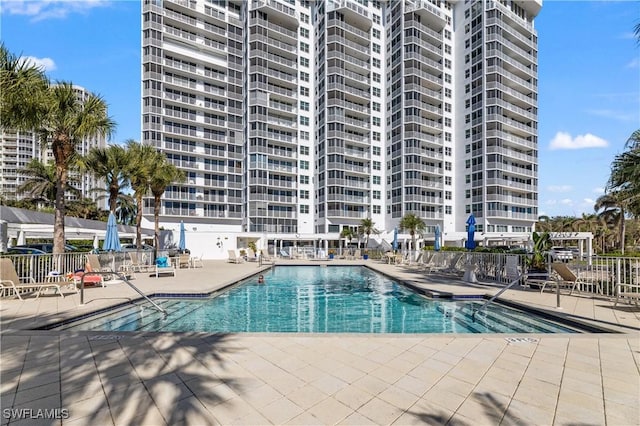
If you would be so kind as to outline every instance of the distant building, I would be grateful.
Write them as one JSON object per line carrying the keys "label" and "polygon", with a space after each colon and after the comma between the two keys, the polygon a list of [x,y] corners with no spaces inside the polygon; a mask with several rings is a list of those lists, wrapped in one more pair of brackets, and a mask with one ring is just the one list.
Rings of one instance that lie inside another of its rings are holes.
{"label": "distant building", "polygon": [[[387,237],[406,213],[413,213],[425,220],[428,240],[439,225],[445,243],[459,244],[465,236],[466,218],[474,213],[478,240],[509,234],[528,235],[538,215],[537,43],[534,20],[543,3],[538,0],[465,1],[265,0],[215,2],[202,0],[145,0],[143,4],[143,97],[143,142],[155,146],[188,175],[186,183],[169,187],[162,200],[161,225],[170,227],[182,220],[195,229],[217,232],[268,234],[270,239],[305,235],[308,239],[335,240],[343,227],[357,227],[362,219],[371,218]],[[147,199],[144,210],[146,219],[152,219],[152,201]]]}
{"label": "distant building", "polygon": [[[19,132],[8,130],[0,131],[0,186],[2,190],[2,195],[5,200],[18,200],[26,198],[25,194],[18,193],[17,188],[26,181],[26,177],[22,172],[28,163],[35,158],[46,164],[54,161],[52,150],[45,147],[44,151],[37,134],[33,132]],[[90,174],[71,173],[70,177],[74,180],[71,184],[81,191],[84,197],[96,200],[98,195],[90,190],[97,187],[101,187],[105,185]],[[77,145],[77,152],[81,155],[86,155],[92,147],[106,147],[106,140],[103,136],[92,139],[88,139]],[[91,93],[79,86],[74,86],[74,90],[81,102],[86,100]]]}

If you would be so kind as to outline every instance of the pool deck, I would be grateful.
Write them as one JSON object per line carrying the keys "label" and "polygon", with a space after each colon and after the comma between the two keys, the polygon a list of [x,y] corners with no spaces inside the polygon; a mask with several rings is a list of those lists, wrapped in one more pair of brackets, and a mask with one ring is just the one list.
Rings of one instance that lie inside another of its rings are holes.
{"label": "pool deck", "polygon": [[[240,334],[37,331],[31,329],[139,298],[134,290],[122,283],[85,289],[85,304],[81,307],[79,294],[67,293],[65,298],[48,294],[33,300],[1,299],[0,424],[140,425],[225,424],[250,425],[281,424],[306,425],[344,424],[349,425],[392,424],[511,425],[640,425],[640,307],[622,302],[615,307],[610,299],[563,292],[557,310],[555,293],[518,288],[504,292],[502,299],[612,330],[618,333],[570,334],[369,335],[359,334]],[[204,261],[204,268],[179,270],[176,277],[153,278],[138,272],[133,283],[145,293],[207,293],[263,270],[256,263],[232,264],[221,261]],[[493,295],[498,287],[463,282],[459,278],[370,261],[332,261],[328,264],[361,264],[431,292],[458,295]],[[58,421],[45,417],[44,409],[61,409]],[[305,264],[296,260],[286,264]]]}

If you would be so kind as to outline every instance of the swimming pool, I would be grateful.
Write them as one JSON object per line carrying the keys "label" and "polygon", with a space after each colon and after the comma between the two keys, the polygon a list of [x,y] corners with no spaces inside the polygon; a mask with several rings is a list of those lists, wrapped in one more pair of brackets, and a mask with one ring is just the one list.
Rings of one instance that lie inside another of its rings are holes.
{"label": "swimming pool", "polygon": [[55,329],[89,330],[98,331],[235,332],[346,333],[577,333],[577,329],[555,323],[544,318],[493,303],[473,317],[473,313],[482,303],[483,299],[448,301],[430,299],[418,294],[387,277],[362,266],[276,266],[264,273],[264,284],[258,284],[258,276],[251,277],[211,297],[197,299],[173,298],[158,298],[154,300],[169,312],[166,316],[152,308],[148,302],[131,304],[91,317],[61,325]]}

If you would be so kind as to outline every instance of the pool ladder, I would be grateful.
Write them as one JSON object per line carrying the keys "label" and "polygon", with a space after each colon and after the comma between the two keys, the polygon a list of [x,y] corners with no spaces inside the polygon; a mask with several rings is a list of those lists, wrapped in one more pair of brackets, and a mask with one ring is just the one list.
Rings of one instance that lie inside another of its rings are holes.
{"label": "pool ladder", "polygon": [[168,314],[165,309],[161,307],[144,294],[144,293],[129,281],[125,275],[119,272],[109,271],[91,271],[83,274],[81,280],[81,301],[80,306],[84,305],[84,281],[86,276],[93,276],[114,275],[127,284],[145,299],[149,302],[159,311],[166,315]]}

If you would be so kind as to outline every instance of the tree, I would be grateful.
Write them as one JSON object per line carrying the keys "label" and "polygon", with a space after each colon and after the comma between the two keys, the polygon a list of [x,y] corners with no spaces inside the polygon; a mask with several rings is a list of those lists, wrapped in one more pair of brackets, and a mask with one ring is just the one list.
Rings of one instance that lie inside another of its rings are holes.
{"label": "tree", "polygon": [[47,109],[38,132],[41,137],[42,145],[50,147],[53,153],[56,171],[56,187],[53,250],[54,255],[64,253],[65,234],[64,229],[64,219],[66,208],[66,201],[64,195],[64,190],[67,186],[70,165],[77,160],[77,145],[88,139],[110,136],[115,127],[115,122],[107,115],[107,105],[103,98],[94,94],[89,95],[84,101],[79,100],[71,82],[62,82],[49,88],[49,97],[51,101]]}
{"label": "tree", "polygon": [[117,222],[122,224],[131,226],[136,224],[137,213],[138,211],[134,197],[124,194],[119,197],[119,201],[115,211],[115,215]]}
{"label": "tree", "polygon": [[27,60],[10,52],[3,43],[0,43],[0,124],[3,129],[29,130],[30,131],[39,127],[50,103],[49,92],[49,84],[43,69],[34,65]]}
{"label": "tree", "polygon": [[350,227],[346,226],[342,229],[342,230],[340,234],[340,238],[344,238],[344,239],[349,241],[349,245],[350,244],[352,240],[356,235],[356,234]]}
{"label": "tree", "polygon": [[100,147],[95,147],[90,150],[83,162],[85,167],[98,178],[105,181],[107,188],[94,188],[95,191],[104,193],[98,199],[108,198],[109,211],[115,214],[118,204],[126,195],[123,191],[129,186],[129,179],[126,171],[129,164],[129,157],[127,152],[123,146],[119,145],[110,145],[106,148]]}
{"label": "tree", "polygon": [[154,198],[154,202],[155,246],[155,257],[158,257],[159,244],[160,240],[159,223],[159,219],[161,207],[161,198],[165,191],[167,186],[172,183],[179,183],[185,181],[185,175],[183,171],[179,170],[176,166],[169,162],[163,154],[158,153],[156,159],[155,166],[151,172],[150,177],[150,190]]}
{"label": "tree", "polygon": [[603,210],[599,215],[608,223],[618,227],[618,241],[620,246],[621,254],[624,254],[625,240],[625,215],[626,203],[620,193],[612,192],[614,193],[606,193],[598,198],[593,208],[597,211]]}
{"label": "tree", "polygon": [[[56,175],[54,165],[50,163],[46,165],[39,160],[34,158],[26,166],[22,171],[23,175],[27,178],[21,185],[17,187],[17,191],[26,195],[30,201],[34,202],[42,206],[49,207],[53,207],[55,203],[56,183]],[[65,189],[66,194],[76,196],[80,196],[80,191],[69,183]]]}
{"label": "tree", "polygon": [[408,231],[411,237],[412,241],[412,249],[415,250],[416,248],[416,233],[422,233],[426,229],[426,225],[422,219],[416,215],[412,213],[407,213],[401,220],[399,224],[400,231]]}
{"label": "tree", "polygon": [[144,145],[131,139],[126,141],[127,151],[129,155],[129,165],[127,171],[130,180],[131,188],[133,189],[137,207],[135,225],[136,223],[136,242],[138,248],[142,248],[142,232],[141,232],[143,213],[143,198],[149,193],[152,174],[155,164],[160,155],[154,147],[150,145]]}
{"label": "tree", "polygon": [[366,237],[365,244],[365,248],[369,247],[368,246],[369,239],[371,234],[375,234],[376,235],[380,233],[380,231],[379,230],[375,228],[375,224],[370,217],[365,219],[362,219],[360,225],[360,230]]}
{"label": "tree", "polygon": [[90,198],[85,197],[78,200],[69,201],[67,205],[66,216],[70,216],[94,220],[106,221],[108,217],[108,211],[99,209],[95,201]]}

